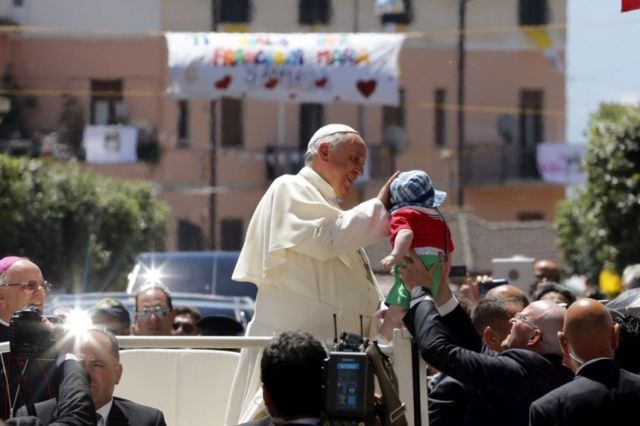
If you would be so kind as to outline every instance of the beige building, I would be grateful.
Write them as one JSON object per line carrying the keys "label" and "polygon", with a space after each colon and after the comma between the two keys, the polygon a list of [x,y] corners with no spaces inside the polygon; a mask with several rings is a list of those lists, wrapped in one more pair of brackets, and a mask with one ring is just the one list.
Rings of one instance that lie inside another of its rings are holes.
{"label": "beige building", "polygon": [[[134,8],[128,0],[0,0],[0,18],[19,24],[21,31],[0,31],[0,68],[11,63],[11,71],[26,92],[37,97],[38,106],[28,114],[29,130],[43,134],[59,129],[65,95],[76,97],[87,124],[127,123],[141,129],[146,141],[159,143],[162,155],[157,165],[144,162],[110,165],[85,164],[98,173],[119,178],[153,180],[160,195],[173,208],[167,236],[168,249],[239,249],[252,211],[272,179],[283,172],[296,172],[300,165],[300,153],[312,132],[323,123],[342,122],[359,128],[370,146],[368,177],[358,184],[347,205],[374,195],[393,169],[427,169],[437,187],[450,193],[444,209],[463,209],[488,221],[553,220],[556,201],[564,197],[564,187],[543,183],[535,168],[535,144],[564,141],[565,76],[563,72],[566,0],[469,1],[466,8],[466,59],[465,63],[464,144],[459,151],[457,119],[459,16],[458,2],[435,0],[399,0],[405,12],[377,14],[375,0],[136,0]],[[400,56],[401,107],[359,106],[351,104],[285,104],[249,100],[177,101],[164,94],[168,80],[164,31],[212,31],[277,32],[354,32],[406,31],[407,37]],[[526,33],[519,24],[550,24],[538,32]],[[463,206],[458,206],[460,177],[463,185]]]}

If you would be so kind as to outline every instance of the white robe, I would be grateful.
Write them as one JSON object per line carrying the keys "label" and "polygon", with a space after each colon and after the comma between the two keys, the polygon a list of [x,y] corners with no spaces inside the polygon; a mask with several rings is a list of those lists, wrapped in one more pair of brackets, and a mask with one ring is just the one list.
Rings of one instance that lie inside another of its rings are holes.
{"label": "white robe", "polygon": [[[347,211],[340,210],[334,190],[323,178],[310,168],[305,167],[296,175],[284,175],[275,180],[258,204],[248,228],[244,245],[232,277],[235,281],[249,281],[259,286],[254,317],[247,330],[247,335],[257,336],[274,335],[283,331],[300,329],[311,333],[324,343],[334,339],[333,314],[337,317],[338,333],[343,330],[360,334],[360,314],[365,336],[375,336],[379,324],[374,315],[383,296],[372,272],[363,247],[376,242],[388,235],[389,215],[382,202],[376,198],[366,201]],[[228,407],[226,424],[231,425],[248,418],[257,407],[253,396],[260,386],[259,349],[244,349],[236,373]]]}

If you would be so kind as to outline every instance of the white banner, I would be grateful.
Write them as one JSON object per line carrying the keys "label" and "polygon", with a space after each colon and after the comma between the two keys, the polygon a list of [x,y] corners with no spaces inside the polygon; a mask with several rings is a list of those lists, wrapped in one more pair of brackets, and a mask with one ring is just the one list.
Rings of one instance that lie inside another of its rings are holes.
{"label": "white banner", "polygon": [[538,169],[542,177],[545,182],[567,185],[581,184],[585,183],[586,175],[582,167],[586,150],[586,146],[582,144],[550,143],[542,143],[537,146],[537,159]]}
{"label": "white banner", "polygon": [[122,126],[107,126],[97,125],[95,126],[86,126],[84,132],[84,140],[86,155],[86,161],[89,163],[114,163],[137,162],[137,140],[138,130],[136,127]]}
{"label": "white banner", "polygon": [[257,99],[273,101],[326,103],[343,102],[370,104],[399,105],[398,82],[398,56],[405,36],[398,34],[364,34],[312,33],[308,34],[244,33],[166,33],[170,78],[169,93],[177,98],[190,99],[218,99],[222,97]]}

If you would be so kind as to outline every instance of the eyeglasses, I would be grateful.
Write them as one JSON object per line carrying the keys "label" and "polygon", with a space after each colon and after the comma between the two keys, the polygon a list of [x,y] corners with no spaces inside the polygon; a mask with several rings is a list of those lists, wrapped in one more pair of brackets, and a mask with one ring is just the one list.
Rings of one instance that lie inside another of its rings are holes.
{"label": "eyeglasses", "polygon": [[184,332],[188,334],[193,333],[195,329],[194,325],[188,322],[178,321],[177,321],[172,324],[173,331],[174,330],[178,331],[181,327]]}
{"label": "eyeglasses", "polygon": [[516,313],[512,319],[514,321],[520,321],[526,324],[530,327],[534,329],[539,330],[539,327],[529,320],[527,319],[526,315],[525,315],[520,312]]}
{"label": "eyeglasses", "polygon": [[154,315],[159,319],[164,319],[167,315],[169,311],[166,307],[158,306],[152,307],[145,307],[140,310],[137,314],[140,318],[140,319],[145,321],[150,319],[151,316]]}
{"label": "eyeglasses", "polygon": [[6,284],[0,287],[20,287],[20,290],[30,293],[37,292],[41,287],[45,292],[48,291],[52,288],[52,285],[46,281],[41,282],[35,281],[27,281],[20,283],[12,283]]}

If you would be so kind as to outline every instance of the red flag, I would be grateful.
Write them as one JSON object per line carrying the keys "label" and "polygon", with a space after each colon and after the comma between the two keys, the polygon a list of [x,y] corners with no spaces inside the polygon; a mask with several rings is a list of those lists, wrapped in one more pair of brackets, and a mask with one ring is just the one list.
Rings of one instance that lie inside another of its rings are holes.
{"label": "red flag", "polygon": [[622,6],[621,11],[624,12],[640,9],[640,0],[622,0]]}

